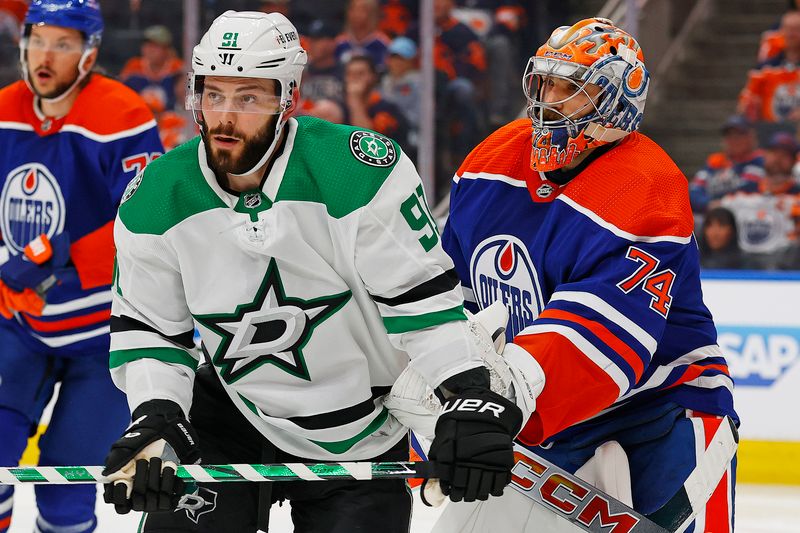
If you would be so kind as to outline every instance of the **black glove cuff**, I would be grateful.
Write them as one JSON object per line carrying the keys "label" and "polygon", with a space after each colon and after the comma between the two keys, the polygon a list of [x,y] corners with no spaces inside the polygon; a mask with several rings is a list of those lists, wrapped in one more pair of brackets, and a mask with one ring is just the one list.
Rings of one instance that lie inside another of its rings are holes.
{"label": "black glove cuff", "polygon": [[164,417],[167,421],[171,421],[177,418],[186,418],[180,406],[174,401],[162,399],[155,399],[144,402],[135,409],[132,414],[132,420],[136,420],[144,416],[158,415]]}
{"label": "black glove cuff", "polygon": [[461,394],[471,389],[486,390],[490,389],[490,377],[488,369],[482,365],[465,371],[450,377],[442,382],[434,391],[435,395],[439,398],[440,402],[444,404],[448,398]]}

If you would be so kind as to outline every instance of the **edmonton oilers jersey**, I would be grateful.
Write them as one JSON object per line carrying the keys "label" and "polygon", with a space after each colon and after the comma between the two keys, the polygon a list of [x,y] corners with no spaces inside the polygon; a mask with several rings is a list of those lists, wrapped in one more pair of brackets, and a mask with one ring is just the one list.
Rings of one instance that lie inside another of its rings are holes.
{"label": "edmonton oilers jersey", "polygon": [[509,310],[508,338],[534,356],[545,371],[546,385],[537,402],[537,409],[518,438],[531,445],[577,432],[589,418],[600,424],[611,412],[626,413],[629,402],[639,407],[650,402],[672,402],[689,409],[733,417],[732,385],[710,313],[702,301],[698,259],[686,179],[665,152],[644,135],[633,133],[594,160],[562,187],[530,169],[531,125],[526,118],[502,127],[472,151],[456,174],[451,194],[450,217],[443,235],[443,245],[454,261],[469,306],[477,311],[500,299]]}
{"label": "edmonton oilers jersey", "polygon": [[53,235],[67,233],[70,241],[70,260],[55,272],[59,282],[48,291],[42,317],[19,312],[12,320],[0,320],[0,325],[24,332],[23,339],[35,348],[79,355],[107,350],[111,296],[109,288],[112,278],[114,253],[113,224],[119,202],[127,183],[151,160],[161,154],[162,150],[153,115],[134,92],[117,82],[93,73],[89,82],[81,91],[69,113],[61,119],[43,116],[29,88],[21,80],[0,90],[0,162],[0,224],[5,255],[18,255],[30,241],[41,234]]}

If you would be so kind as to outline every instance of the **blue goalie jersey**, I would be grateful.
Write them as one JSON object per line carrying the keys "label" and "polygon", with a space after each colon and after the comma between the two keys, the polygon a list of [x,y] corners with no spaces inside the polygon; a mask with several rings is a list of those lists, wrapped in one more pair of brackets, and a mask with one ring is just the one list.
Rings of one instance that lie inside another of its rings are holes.
{"label": "blue goalie jersey", "polygon": [[474,312],[500,299],[509,310],[508,338],[535,357],[546,374],[546,386],[537,401],[537,408],[518,438],[527,445],[537,445],[550,438],[565,438],[580,431],[588,420],[601,421],[612,411],[619,414],[648,405],[674,405],[704,413],[734,416],[731,381],[711,315],[702,300],[697,246],[692,231],[693,222],[686,179],[665,152],[643,134],[633,133],[591,162],[563,187],[530,170],[531,139],[530,122],[525,119],[513,122],[491,135],[469,155],[455,176],[451,197],[451,214],[443,235],[443,245],[454,261],[469,304]]}

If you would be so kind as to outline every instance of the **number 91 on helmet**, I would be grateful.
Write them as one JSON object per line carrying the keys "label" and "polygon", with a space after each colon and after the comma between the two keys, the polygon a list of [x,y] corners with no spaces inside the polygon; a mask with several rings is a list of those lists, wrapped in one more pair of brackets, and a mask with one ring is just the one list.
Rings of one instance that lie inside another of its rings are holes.
{"label": "number 91 on helmet", "polygon": [[193,113],[195,121],[202,126],[204,122],[204,113],[247,113],[280,116],[276,122],[276,136],[298,99],[302,71],[307,61],[306,52],[300,45],[298,32],[287,18],[278,13],[246,12],[228,11],[216,19],[193,51],[192,71],[189,75],[186,106]]}

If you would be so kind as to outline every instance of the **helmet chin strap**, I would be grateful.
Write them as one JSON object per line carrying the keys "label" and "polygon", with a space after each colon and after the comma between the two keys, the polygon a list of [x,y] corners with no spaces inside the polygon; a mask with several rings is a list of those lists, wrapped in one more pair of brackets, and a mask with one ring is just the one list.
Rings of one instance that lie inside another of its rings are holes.
{"label": "helmet chin strap", "polygon": [[283,117],[287,110],[283,110],[278,116],[275,128],[275,131],[272,142],[258,162],[253,167],[247,171],[239,174],[230,173],[231,176],[239,177],[252,174],[263,166],[275,150],[280,134],[282,128],[285,123]]}

